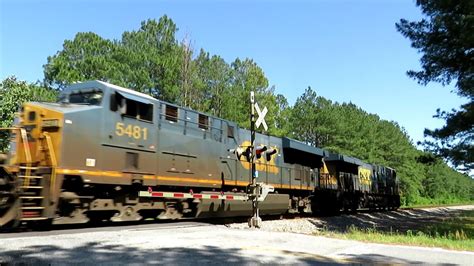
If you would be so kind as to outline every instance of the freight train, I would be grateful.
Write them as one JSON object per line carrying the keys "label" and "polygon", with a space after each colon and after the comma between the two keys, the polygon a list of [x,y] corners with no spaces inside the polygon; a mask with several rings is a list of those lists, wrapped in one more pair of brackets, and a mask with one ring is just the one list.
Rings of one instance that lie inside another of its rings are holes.
{"label": "freight train", "polygon": [[[252,204],[247,195],[251,166],[249,157],[250,131],[240,127],[236,123],[159,100],[138,92],[100,81],[90,81],[71,85],[62,91],[58,103],[23,103],[13,127],[1,129],[9,131],[10,148],[0,165],[0,227],[4,228],[21,224],[76,224],[94,221],[135,221],[143,219],[179,219],[185,217],[225,217],[251,215]],[[255,144],[257,148],[256,168],[259,182],[263,184],[259,199],[260,215],[276,215],[286,213],[336,212],[341,210],[374,209],[392,209],[400,206],[397,175],[394,169],[368,164],[349,156],[332,153],[289,138],[256,134]]]}

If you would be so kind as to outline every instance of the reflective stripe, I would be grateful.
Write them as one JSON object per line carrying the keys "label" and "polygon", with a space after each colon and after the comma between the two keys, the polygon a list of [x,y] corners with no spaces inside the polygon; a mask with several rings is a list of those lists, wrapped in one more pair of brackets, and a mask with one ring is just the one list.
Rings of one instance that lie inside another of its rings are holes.
{"label": "reflective stripe", "polygon": [[185,193],[163,192],[140,191],[139,193],[139,197],[149,197],[168,198],[191,199],[195,198],[198,199],[211,199],[230,200],[234,200],[245,201],[249,199],[246,195],[242,195],[210,194],[199,194]]}

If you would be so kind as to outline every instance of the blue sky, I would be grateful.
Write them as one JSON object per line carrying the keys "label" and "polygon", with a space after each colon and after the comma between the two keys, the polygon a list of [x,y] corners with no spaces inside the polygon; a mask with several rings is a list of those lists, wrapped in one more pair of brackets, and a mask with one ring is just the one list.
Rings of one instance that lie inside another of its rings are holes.
{"label": "blue sky", "polygon": [[420,85],[406,76],[405,72],[410,69],[419,69],[419,54],[410,46],[410,42],[395,30],[395,23],[401,18],[416,20],[421,18],[421,13],[412,0],[283,1],[155,1],[138,0],[134,1],[114,0],[102,1],[82,0],[58,1],[0,0],[0,79],[13,75],[23,80],[34,81],[43,79],[42,66],[47,62],[47,58],[60,50],[65,39],[72,39],[77,32],[91,31],[111,40],[120,38],[122,32],[138,29],[141,21],[151,18],[157,19],[166,13],[179,27],[178,38],[189,37],[196,51],[202,48],[231,62],[236,58],[252,58],[262,67],[271,85],[275,85],[277,92],[285,95],[292,105],[309,85],[320,95],[332,100],[342,102],[352,102],[371,113],[376,113],[383,119],[396,121],[405,129],[414,141],[423,140],[423,129],[440,127],[444,121],[432,118],[437,108],[449,110],[463,104],[464,100],[451,93],[454,87],[443,87],[438,84]]}

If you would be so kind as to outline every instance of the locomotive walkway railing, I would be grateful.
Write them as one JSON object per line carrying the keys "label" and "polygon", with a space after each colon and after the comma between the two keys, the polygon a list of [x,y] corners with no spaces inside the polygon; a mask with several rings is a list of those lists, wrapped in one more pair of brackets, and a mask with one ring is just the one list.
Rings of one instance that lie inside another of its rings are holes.
{"label": "locomotive walkway railing", "polygon": [[[212,138],[213,136],[213,131],[216,131],[217,133],[215,140],[222,142],[223,140],[223,133],[224,131],[222,127],[225,121],[218,119],[216,119],[206,115],[208,123],[202,123],[198,120],[194,121],[188,118],[188,114],[196,115],[197,119],[200,113],[195,111],[189,110],[184,110],[184,119],[178,115],[174,116],[167,114],[163,111],[159,112],[159,127],[163,126],[162,125],[163,121],[168,121],[166,122],[172,123],[183,126],[183,134],[187,134],[187,131],[190,130],[202,131],[205,139],[208,136]],[[214,126],[213,120],[219,120],[221,128]],[[163,109],[161,104],[160,106],[160,110]]]}

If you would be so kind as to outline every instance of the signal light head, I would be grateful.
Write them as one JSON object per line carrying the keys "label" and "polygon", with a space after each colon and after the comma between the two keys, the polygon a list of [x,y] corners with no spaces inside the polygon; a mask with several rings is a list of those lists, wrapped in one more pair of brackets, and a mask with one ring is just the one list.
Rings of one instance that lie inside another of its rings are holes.
{"label": "signal light head", "polygon": [[250,161],[251,150],[250,147],[248,147],[245,149],[242,147],[238,147],[235,149],[231,149],[227,150],[231,153],[235,153],[239,161],[240,160],[243,155],[248,160],[246,161]]}
{"label": "signal light head", "polygon": [[257,159],[260,159],[263,152],[264,153],[267,149],[267,147],[263,145],[259,145],[261,146],[257,146],[256,149],[256,155]]}
{"label": "signal light head", "polygon": [[272,156],[277,153],[277,149],[275,148],[271,148],[267,150],[266,151],[265,153],[267,161],[270,161]]}
{"label": "signal light head", "polygon": [[[264,145],[260,145],[255,148],[255,154],[257,159],[261,158],[263,154],[265,154],[266,160],[270,161],[272,156],[278,152],[279,151],[275,148],[268,148],[268,147]],[[243,155],[249,163],[250,162],[252,155],[252,150],[250,146],[245,147],[247,148],[242,147],[238,147],[235,149],[229,149],[228,151],[231,153],[236,154],[236,155],[239,161]]]}

